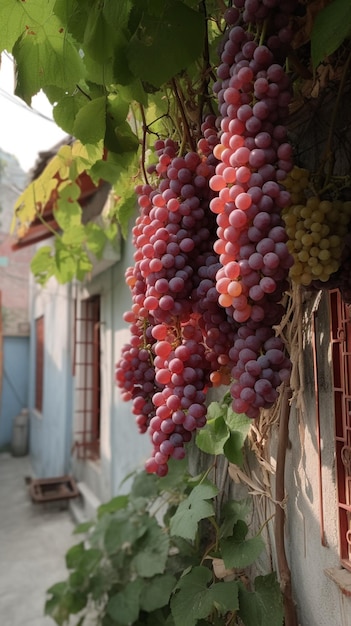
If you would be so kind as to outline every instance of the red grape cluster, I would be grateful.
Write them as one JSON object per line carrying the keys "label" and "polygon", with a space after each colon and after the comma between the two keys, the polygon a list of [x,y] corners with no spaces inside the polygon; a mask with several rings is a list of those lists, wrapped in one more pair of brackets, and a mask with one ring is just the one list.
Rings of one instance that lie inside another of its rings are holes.
{"label": "red grape cluster", "polygon": [[[287,238],[281,214],[282,209],[289,204],[290,196],[280,183],[292,167],[292,149],[287,139],[287,132],[282,122],[287,115],[291,94],[289,78],[269,47],[255,41],[253,33],[235,25],[230,28],[227,40],[224,45],[218,70],[218,79],[214,87],[219,103],[221,135],[220,142],[214,149],[214,154],[219,160],[215,174],[210,181],[210,188],[218,194],[210,203],[211,210],[217,215],[217,240],[213,248],[219,255],[221,266],[216,275],[216,286],[219,293],[219,302],[240,326],[229,356],[233,365],[232,374],[235,381],[231,388],[233,397],[233,409],[256,418],[261,407],[270,407],[277,397],[276,388],[287,376],[290,366],[285,356],[283,342],[274,337],[272,327],[281,321],[283,308],[280,302],[288,285],[287,276],[293,261],[286,244]],[[266,14],[269,3],[257,2]],[[243,18],[253,3],[245,2]]]}
{"label": "red grape cluster", "polygon": [[[215,288],[215,274],[218,264],[218,257],[213,251],[215,236],[215,218],[208,208],[212,194],[208,181],[214,173],[216,161],[212,154],[213,147],[218,141],[217,132],[213,125],[215,119],[212,115],[202,124],[203,137],[199,143],[199,153],[191,152],[179,157],[177,144],[171,140],[157,141],[154,147],[159,161],[148,170],[157,177],[155,185],[139,185],[136,190],[140,211],[133,230],[134,257],[135,265],[126,271],[126,280],[131,289],[133,303],[132,310],[125,314],[125,321],[129,321],[132,337],[129,345],[124,347],[116,372],[116,383],[122,388],[125,399],[133,399],[133,409],[140,432],[148,432],[153,442],[153,455],[146,463],[146,470],[164,476],[167,472],[167,462],[171,456],[178,459],[184,456],[184,443],[190,440],[193,431],[204,426],[206,421],[206,389],[210,382],[211,367],[220,370],[231,346],[229,334],[217,339],[210,349],[214,326],[219,324],[218,315],[223,323],[227,317],[218,303],[218,295]],[[199,306],[200,294],[206,294],[210,286],[212,290],[205,322],[203,318],[204,309]]]}

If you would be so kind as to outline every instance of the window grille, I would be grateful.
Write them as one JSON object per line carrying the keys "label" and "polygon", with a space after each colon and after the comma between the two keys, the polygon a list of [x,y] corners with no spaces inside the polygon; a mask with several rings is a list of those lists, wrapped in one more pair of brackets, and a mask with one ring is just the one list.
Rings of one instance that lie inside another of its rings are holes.
{"label": "window grille", "polygon": [[44,317],[42,316],[35,320],[35,362],[36,366],[35,375],[35,409],[40,412],[42,412],[43,406],[43,388],[44,366]]}
{"label": "window grille", "polygon": [[74,415],[75,445],[79,459],[97,459],[100,455],[100,392],[101,386],[100,363],[100,296],[93,297],[76,303],[74,342],[74,368],[75,382]]}
{"label": "window grille", "polygon": [[331,336],[334,404],[335,408],[335,444],[339,531],[340,557],[343,566],[351,571],[351,306],[344,303],[338,290],[331,290],[330,296]]}

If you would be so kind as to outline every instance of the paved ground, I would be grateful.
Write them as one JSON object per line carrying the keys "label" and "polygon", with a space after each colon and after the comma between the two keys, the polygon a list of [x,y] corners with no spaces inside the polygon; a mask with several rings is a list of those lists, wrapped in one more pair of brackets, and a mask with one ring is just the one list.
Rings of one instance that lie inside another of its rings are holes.
{"label": "paved ground", "polygon": [[75,525],[67,508],[45,504],[45,505],[32,504],[24,478],[31,475],[29,457],[16,458],[4,453],[0,457],[0,626],[52,626],[56,623],[50,618],[44,616],[44,610],[46,591],[51,585],[67,577],[64,556],[70,546],[79,542],[79,538],[72,534]]}

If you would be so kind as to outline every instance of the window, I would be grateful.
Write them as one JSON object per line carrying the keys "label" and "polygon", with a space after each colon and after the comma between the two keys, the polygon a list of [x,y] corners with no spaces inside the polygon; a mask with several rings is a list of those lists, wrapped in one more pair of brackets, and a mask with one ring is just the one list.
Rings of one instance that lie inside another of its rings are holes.
{"label": "window", "polygon": [[40,412],[42,412],[43,404],[43,387],[44,365],[44,317],[42,316],[35,320],[35,367],[35,409]]}
{"label": "window", "polygon": [[338,512],[340,547],[340,557],[343,566],[351,571],[351,306],[344,303],[338,290],[331,290],[330,296],[331,335],[333,378],[333,386],[335,413],[335,439],[336,469],[338,504]]}
{"label": "window", "polygon": [[100,392],[101,386],[100,363],[100,296],[93,297],[76,303],[75,326],[74,357],[75,392],[75,410],[74,415],[75,443],[78,453],[78,458],[87,458],[98,459],[100,452]]}

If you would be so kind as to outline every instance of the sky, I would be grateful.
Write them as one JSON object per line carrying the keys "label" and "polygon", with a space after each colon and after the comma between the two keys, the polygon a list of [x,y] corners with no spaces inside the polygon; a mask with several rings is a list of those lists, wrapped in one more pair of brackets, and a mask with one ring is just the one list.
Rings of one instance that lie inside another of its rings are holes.
{"label": "sky", "polygon": [[14,69],[13,60],[4,52],[1,56],[0,77],[0,148],[4,151],[15,156],[24,171],[28,172],[34,164],[40,151],[49,149],[65,137],[66,133],[59,128],[52,120],[52,107],[43,93],[33,97],[31,109],[19,98],[14,95]]}

